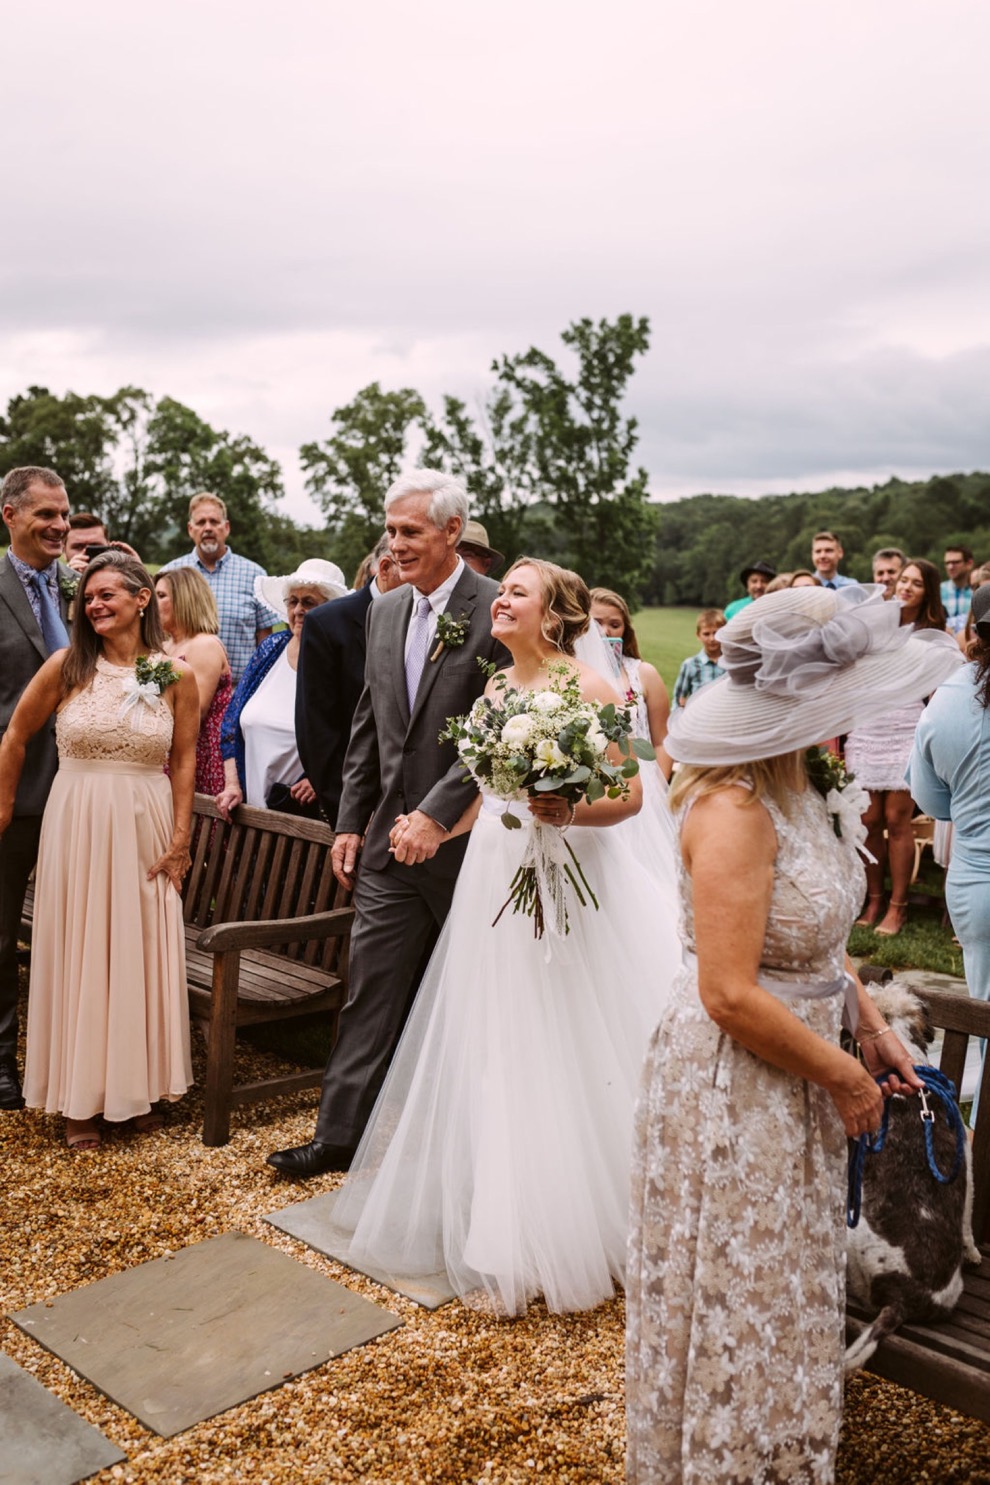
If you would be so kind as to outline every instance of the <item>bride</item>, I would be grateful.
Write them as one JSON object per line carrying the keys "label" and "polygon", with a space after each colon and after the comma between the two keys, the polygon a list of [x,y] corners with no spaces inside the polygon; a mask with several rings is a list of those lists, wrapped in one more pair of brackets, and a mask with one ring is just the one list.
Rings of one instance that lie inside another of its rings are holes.
{"label": "bride", "polygon": [[[609,1298],[624,1278],[633,1105],[646,1042],[663,1009],[663,991],[680,956],[672,892],[647,871],[624,821],[640,809],[641,782],[633,777],[627,798],[572,806],[555,794],[510,805],[488,793],[478,797],[450,834],[472,831],[449,917],[424,977],[397,1053],[334,1210],[335,1252],[353,1265],[401,1278],[446,1272],[453,1289],[469,1304],[517,1316],[538,1293],[556,1313],[588,1309]],[[583,697],[603,704],[616,699],[616,691],[596,670],[573,657],[576,640],[589,628],[590,594],[579,576],[546,562],[522,558],[505,577],[493,606],[492,632],[513,655],[505,682],[519,689],[546,690],[549,666],[563,660],[577,673]],[[572,830],[569,838],[600,908],[570,900],[568,936],[536,940],[531,919],[505,911],[496,925],[529,831],[504,828],[499,816],[508,808],[523,819]],[[391,832],[396,861],[403,861],[403,817]]]}

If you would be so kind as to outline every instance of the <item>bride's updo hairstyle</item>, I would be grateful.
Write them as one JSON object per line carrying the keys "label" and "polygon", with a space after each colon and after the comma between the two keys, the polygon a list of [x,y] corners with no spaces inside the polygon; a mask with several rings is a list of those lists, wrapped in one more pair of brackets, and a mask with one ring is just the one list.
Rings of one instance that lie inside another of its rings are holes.
{"label": "bride's updo hairstyle", "polygon": [[95,672],[97,660],[102,653],[102,641],[93,628],[85,610],[84,597],[89,582],[101,572],[110,571],[119,575],[127,592],[135,597],[143,588],[150,592],[148,603],[141,616],[141,644],[147,652],[160,651],[165,640],[154,590],[154,581],[146,569],[137,559],[122,551],[111,549],[96,556],[81,576],[74,600],[75,610],[69,648],[62,670],[62,683],[65,694],[89,684]]}
{"label": "bride's updo hairstyle", "polygon": [[530,567],[537,573],[542,594],[544,612],[540,627],[546,641],[568,656],[573,656],[576,640],[587,631],[590,620],[591,595],[583,579],[576,573],[548,561],[522,556],[514,563],[501,582],[506,583],[512,572],[521,567]]}

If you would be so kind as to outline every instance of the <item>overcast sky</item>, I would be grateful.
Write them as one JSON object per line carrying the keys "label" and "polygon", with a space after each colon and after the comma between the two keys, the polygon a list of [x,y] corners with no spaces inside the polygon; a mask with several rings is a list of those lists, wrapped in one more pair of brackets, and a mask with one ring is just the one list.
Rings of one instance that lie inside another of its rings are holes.
{"label": "overcast sky", "polygon": [[634,377],[629,405],[641,421],[640,454],[659,498],[708,490],[753,494],[990,466],[990,194],[987,189],[990,7],[985,0],[610,0],[420,0],[284,0],[171,0],[155,7],[116,0],[35,0],[7,16],[3,78],[0,403],[31,384],[105,394],[128,382],[187,403],[216,426],[252,435],[283,463],[294,515],[311,518],[295,454],[301,442],[326,435],[331,411],[372,380],[475,400],[486,391],[492,357],[538,345],[556,356],[560,329],[579,316],[649,315],[653,346]]}

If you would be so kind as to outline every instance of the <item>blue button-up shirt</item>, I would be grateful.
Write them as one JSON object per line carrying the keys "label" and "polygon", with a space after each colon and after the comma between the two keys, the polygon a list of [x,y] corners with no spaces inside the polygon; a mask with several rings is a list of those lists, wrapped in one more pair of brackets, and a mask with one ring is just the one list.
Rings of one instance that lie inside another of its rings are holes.
{"label": "blue button-up shirt", "polygon": [[265,569],[255,562],[237,555],[228,548],[211,571],[202,563],[195,550],[168,563],[160,570],[165,571],[179,567],[194,566],[210,584],[217,605],[220,628],[219,636],[227,652],[235,684],[240,678],[256,648],[256,634],[258,630],[270,628],[281,621],[280,616],[255,597],[255,578],[267,576]]}

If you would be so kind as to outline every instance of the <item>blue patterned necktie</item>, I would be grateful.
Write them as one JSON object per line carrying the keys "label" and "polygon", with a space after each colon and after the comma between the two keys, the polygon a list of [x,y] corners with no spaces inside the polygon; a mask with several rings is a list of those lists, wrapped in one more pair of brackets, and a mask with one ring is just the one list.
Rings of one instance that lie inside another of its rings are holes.
{"label": "blue patterned necktie", "polygon": [[407,692],[410,714],[413,709],[420,680],[426,659],[431,609],[429,598],[422,595],[416,602],[410,628],[408,648],[405,661]]}
{"label": "blue patterned necktie", "polygon": [[52,599],[48,584],[42,573],[34,572],[32,581],[39,598],[40,608],[40,624],[44,641],[49,655],[69,644],[69,638],[61,617],[58,604]]}

